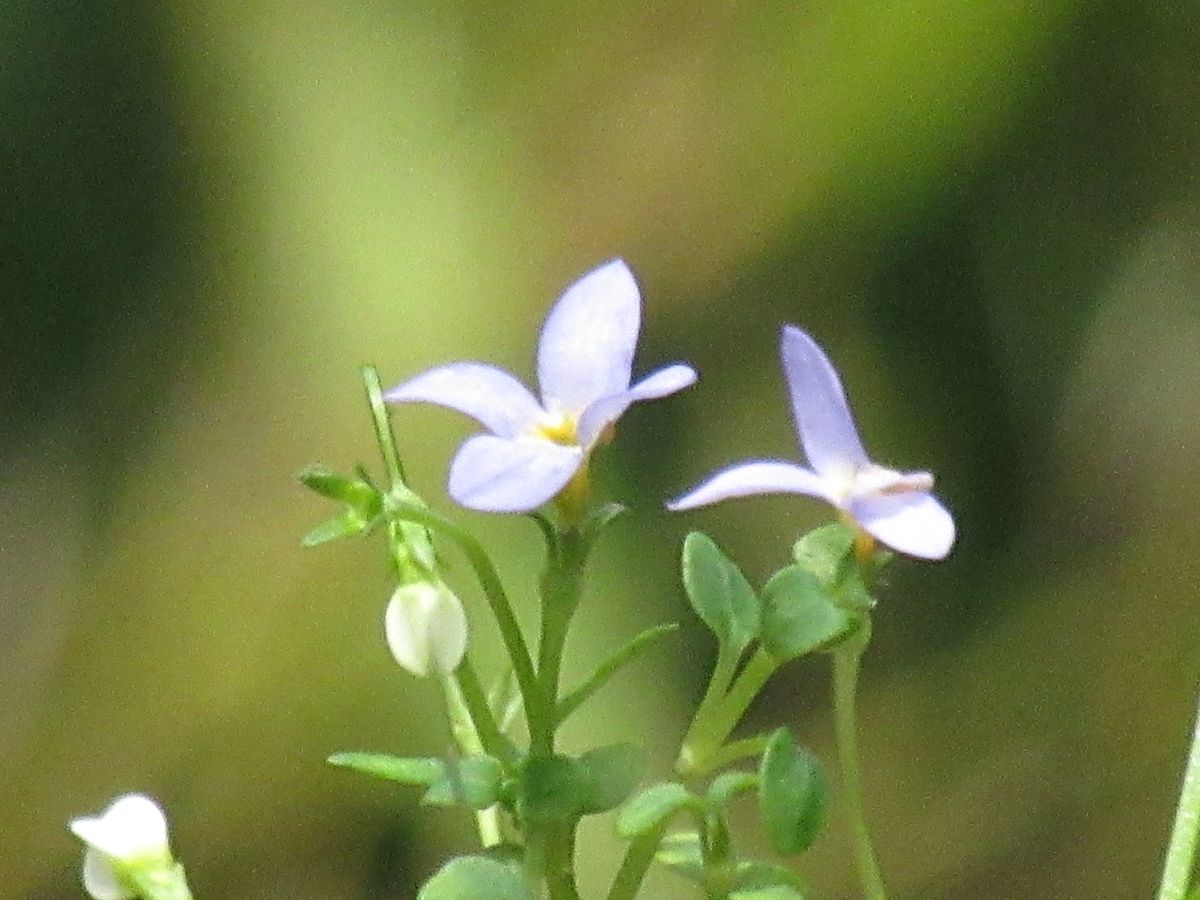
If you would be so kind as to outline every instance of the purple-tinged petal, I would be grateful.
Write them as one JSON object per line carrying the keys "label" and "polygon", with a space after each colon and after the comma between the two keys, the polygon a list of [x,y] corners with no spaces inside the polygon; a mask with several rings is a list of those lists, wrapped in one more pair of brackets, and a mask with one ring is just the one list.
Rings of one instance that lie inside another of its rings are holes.
{"label": "purple-tinged petal", "polygon": [[731,498],[780,493],[801,494],[815,497],[834,503],[823,480],[813,472],[795,464],[776,461],[754,461],[733,466],[720,472],[688,493],[666,504],[668,509],[678,511],[707,505]]}
{"label": "purple-tinged petal", "polygon": [[559,493],[582,464],[584,454],[580,448],[559,445],[545,440],[529,438],[511,440],[489,435],[478,435],[464,442],[451,464],[448,482],[448,492],[454,500],[466,507],[487,512],[526,512],[536,509]]}
{"label": "purple-tinged petal", "polygon": [[603,398],[588,406],[579,417],[576,432],[579,445],[589,449],[607,426],[618,420],[630,405],[636,402],[664,397],[677,392],[696,382],[698,375],[692,367],[682,364],[675,364],[654,372],[626,391]]}
{"label": "purple-tinged petal", "polygon": [[952,516],[933,495],[921,491],[890,494],[877,494],[855,498],[850,501],[848,511],[860,526],[883,544],[900,553],[922,559],[939,560],[949,554],[955,539],[955,526]]}
{"label": "purple-tinged petal", "polygon": [[868,458],[857,431],[838,375],[830,361],[815,341],[801,329],[788,325],[783,328],[781,338],[781,357],[791,399],[797,430],[806,456],[815,471],[823,475],[839,472],[868,463]]}
{"label": "purple-tinged petal", "polygon": [[626,390],[630,383],[633,359],[640,323],[640,294],[632,273],[622,260],[613,260],[585,275],[568,288],[547,317],[540,337],[537,366],[541,396],[547,410],[575,415],[597,400]]}
{"label": "purple-tinged petal", "polygon": [[427,402],[453,409],[472,417],[494,433],[506,437],[513,437],[532,428],[543,414],[540,405],[531,393],[512,375],[495,367],[479,363],[463,362],[436,367],[416,376],[384,394],[384,399],[389,402]]}

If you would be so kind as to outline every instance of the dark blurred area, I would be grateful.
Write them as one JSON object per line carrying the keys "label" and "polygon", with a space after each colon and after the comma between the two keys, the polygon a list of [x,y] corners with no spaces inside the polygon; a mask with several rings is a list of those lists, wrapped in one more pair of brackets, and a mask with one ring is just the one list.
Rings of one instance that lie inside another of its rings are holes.
{"label": "dark blurred area", "polygon": [[[374,362],[388,384],[441,361],[479,358],[530,376],[538,325],[565,284],[608,257],[626,258],[646,296],[639,372],[673,358],[693,361],[703,378],[685,395],[633,411],[595,465],[606,494],[634,508],[602,543],[567,670],[578,676],[615,644],[658,620],[684,620],[683,633],[622,675],[567,737],[568,750],[632,736],[648,742],[665,773],[713,649],[684,606],[676,572],[679,541],[693,527],[711,532],[758,582],[784,562],[794,538],[830,513],[800,498],[755,498],[673,517],[660,504],[721,465],[751,456],[797,456],[775,346],[782,322],[810,330],[839,365],[869,450],[896,467],[931,469],[959,524],[959,546],[946,564],[895,563],[881,600],[861,701],[868,804],[883,865],[897,898],[1133,898],[1152,894],[1178,786],[1197,686],[1200,478],[1200,6],[1178,2],[639,4],[94,2],[11,0],[2,11],[0,232],[0,474],[0,795],[8,820],[0,850],[3,894],[44,900],[82,896],[69,820],[134,789],[159,798],[200,898],[407,898],[446,854],[470,846],[468,818],[417,808],[417,794],[330,769],[323,759],[338,749],[438,754],[448,742],[435,688],[397,669],[381,638],[389,581],[379,545],[357,541],[301,552],[298,538],[329,511],[293,481],[304,464],[377,467],[357,366]],[[439,410],[403,409],[394,417],[413,482],[437,505],[485,537],[530,623],[540,542],[531,523],[456,510],[443,493],[446,460],[469,426]],[[819,661],[784,669],[751,715],[756,723],[786,722],[833,767],[827,667]],[[839,818],[798,866],[822,898],[857,896],[844,826]],[[588,826],[584,889],[597,895],[622,851],[606,819]],[[455,562],[482,670],[499,673],[498,644],[463,564]],[[692,896],[666,876],[646,896]],[[747,848],[760,838],[747,810]]]}

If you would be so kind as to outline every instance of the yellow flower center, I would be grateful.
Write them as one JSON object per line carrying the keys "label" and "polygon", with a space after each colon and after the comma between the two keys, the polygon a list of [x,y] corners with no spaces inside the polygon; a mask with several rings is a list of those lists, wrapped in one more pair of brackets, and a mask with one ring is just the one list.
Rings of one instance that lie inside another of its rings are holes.
{"label": "yellow flower center", "polygon": [[534,432],[538,436],[557,444],[564,446],[575,446],[578,442],[576,431],[576,421],[574,417],[559,414],[553,418],[549,418],[536,426]]}

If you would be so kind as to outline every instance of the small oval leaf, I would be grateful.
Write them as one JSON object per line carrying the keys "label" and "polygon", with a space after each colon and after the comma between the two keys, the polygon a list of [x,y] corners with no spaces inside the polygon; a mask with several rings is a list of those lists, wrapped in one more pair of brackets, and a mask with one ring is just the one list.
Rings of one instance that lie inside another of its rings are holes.
{"label": "small oval leaf", "polygon": [[760,768],[759,793],[760,812],[767,832],[776,851],[783,855],[792,855],[807,849],[817,837],[824,822],[826,806],[827,782],[822,766],[815,756],[795,743],[787,729],[781,727],[772,737],[763,755]]}
{"label": "small oval leaf", "polygon": [[417,896],[417,900],[534,900],[519,872],[514,867],[490,858],[477,856],[456,857],[445,864],[422,888]]}
{"label": "small oval leaf", "polygon": [[758,633],[759,619],[759,605],[753,589],[740,570],[708,536],[699,532],[692,532],[686,538],[683,545],[682,566],[683,583],[691,606],[721,643],[730,645],[735,653],[740,653]]}
{"label": "small oval leaf", "polygon": [[651,832],[681,809],[696,801],[684,786],[676,782],[667,782],[654,785],[642,791],[630,799],[621,810],[616,825],[617,834],[622,838],[629,839]]}
{"label": "small oval leaf", "polygon": [[769,581],[763,590],[761,640],[765,649],[779,661],[792,659],[828,645],[849,633],[856,623],[853,615],[835,604],[828,591],[812,573],[799,564],[780,569]]}

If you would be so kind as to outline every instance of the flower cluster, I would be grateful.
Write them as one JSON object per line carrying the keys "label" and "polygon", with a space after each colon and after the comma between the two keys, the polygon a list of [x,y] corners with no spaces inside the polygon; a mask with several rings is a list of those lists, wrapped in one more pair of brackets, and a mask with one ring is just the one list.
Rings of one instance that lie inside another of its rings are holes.
{"label": "flower cluster", "polygon": [[[441,365],[406,381],[385,395],[390,402],[429,402],[471,415],[490,431],[467,439],[450,466],[448,491],[463,506],[490,512],[529,512],[558,497],[577,507],[589,456],[596,445],[610,435],[619,417],[635,402],[668,396],[692,384],[698,376],[688,364],[672,364],[629,386],[640,321],[640,294],[629,268],[616,259],[587,274],[567,289],[543,325],[537,356],[540,401],[508,372],[476,362]],[[936,560],[947,556],[956,536],[952,517],[931,492],[934,479],[927,471],[898,471],[872,462],[864,449],[835,369],[816,342],[800,328],[787,324],[781,332],[781,357],[800,443],[811,467],[775,460],[757,460],[729,467],[667,505],[671,510],[685,510],[736,497],[774,493],[804,494],[827,501],[869,536],[903,555]]]}

